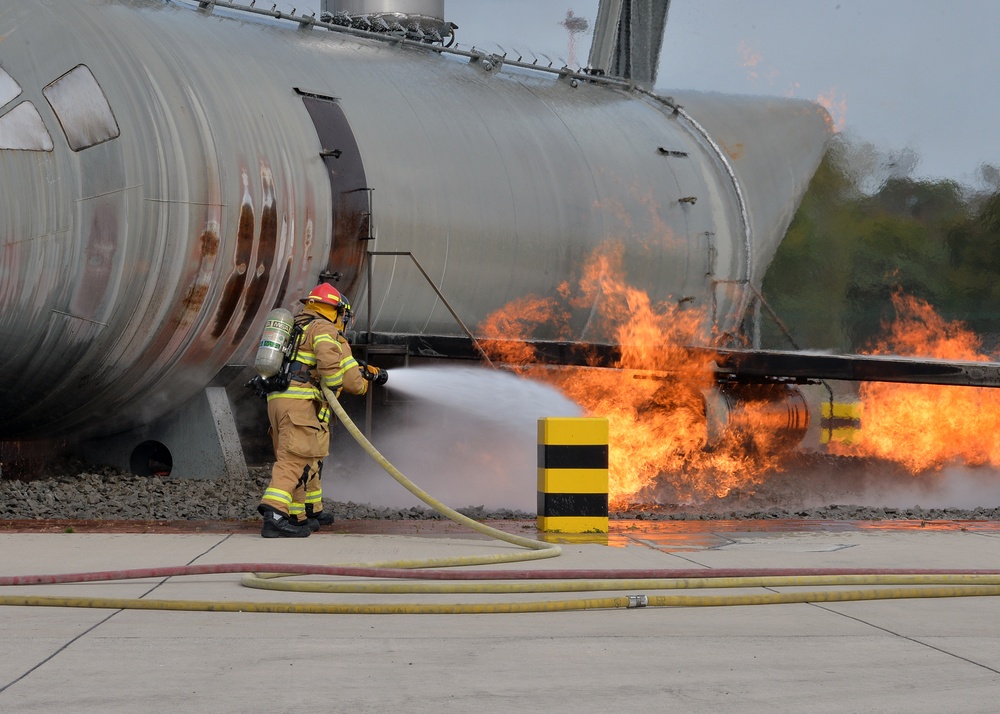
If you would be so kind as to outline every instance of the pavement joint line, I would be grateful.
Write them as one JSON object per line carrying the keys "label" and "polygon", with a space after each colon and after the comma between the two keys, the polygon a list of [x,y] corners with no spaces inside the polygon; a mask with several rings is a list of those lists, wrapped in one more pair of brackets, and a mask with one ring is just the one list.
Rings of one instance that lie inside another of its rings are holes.
{"label": "pavement joint line", "polygon": [[821,603],[806,603],[808,604],[848,619],[850,619],[865,625],[884,632],[900,639],[906,640],[916,644],[936,651],[940,653],[982,668],[993,673],[1000,675],[1000,670],[994,668],[980,662],[972,660],[967,657],[954,653],[932,644],[901,633],[896,632],[887,628],[867,621],[859,617],[843,612],[834,609]]}
{"label": "pavement joint line", "polygon": [[73,637],[43,659],[28,669],[15,679],[0,687],[0,695],[11,687],[25,679],[44,665],[54,659],[71,646],[103,625],[111,619],[124,611],[119,609],[114,611],[82,632]]}

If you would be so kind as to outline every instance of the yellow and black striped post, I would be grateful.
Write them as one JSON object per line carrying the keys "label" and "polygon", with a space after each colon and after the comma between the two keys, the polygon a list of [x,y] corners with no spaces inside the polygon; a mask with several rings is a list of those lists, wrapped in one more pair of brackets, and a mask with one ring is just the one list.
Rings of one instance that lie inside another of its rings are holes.
{"label": "yellow and black striped post", "polygon": [[821,424],[821,442],[825,444],[834,443],[852,444],[857,443],[861,429],[861,404],[857,402],[833,402],[829,401],[822,403]]}
{"label": "yellow and black striped post", "polygon": [[538,420],[538,461],[537,526],[540,531],[570,533],[608,533],[608,440],[609,430],[607,418],[561,418],[551,417]]}

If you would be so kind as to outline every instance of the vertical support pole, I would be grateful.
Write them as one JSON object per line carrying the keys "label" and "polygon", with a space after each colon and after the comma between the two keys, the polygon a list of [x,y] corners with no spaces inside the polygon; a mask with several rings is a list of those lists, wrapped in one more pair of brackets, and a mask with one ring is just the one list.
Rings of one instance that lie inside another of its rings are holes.
{"label": "vertical support pole", "polygon": [[[371,251],[366,251],[367,285],[367,297],[366,301],[367,317],[367,326],[368,336],[366,345],[364,358],[366,362],[370,362],[373,333],[372,322],[372,307],[373,291],[372,284],[373,268],[372,264],[373,256]],[[373,390],[370,383],[366,399],[366,412],[365,437],[371,439],[372,433],[373,398]],[[369,192],[369,202],[371,195]]]}
{"label": "vertical support pole", "polygon": [[577,418],[551,417],[538,419],[537,525],[538,531],[570,533],[608,533],[608,446],[609,434],[608,419],[585,417]]}
{"label": "vertical support pole", "polygon": [[762,310],[761,299],[756,293],[753,299],[753,310],[752,341],[753,349],[758,350],[761,348],[761,314]]}

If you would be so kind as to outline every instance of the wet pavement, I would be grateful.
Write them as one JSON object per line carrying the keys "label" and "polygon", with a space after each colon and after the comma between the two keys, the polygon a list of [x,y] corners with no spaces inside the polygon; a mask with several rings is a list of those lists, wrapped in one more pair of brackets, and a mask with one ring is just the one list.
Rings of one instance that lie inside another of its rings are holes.
{"label": "wet pavement", "polygon": [[[994,596],[910,598],[901,587],[887,599],[836,602],[811,593],[860,592],[877,586],[775,585],[685,589],[682,594],[705,598],[700,606],[606,607],[611,598],[677,593],[642,589],[540,593],[392,593],[383,578],[363,577],[374,593],[338,593],[260,590],[241,586],[241,573],[221,573],[0,588],[0,597],[55,597],[68,604],[56,607],[7,603],[0,610],[6,652],[0,663],[0,710],[12,712],[275,712],[315,710],[377,712],[596,712],[634,709],[695,712],[994,712],[1000,693],[1000,599]],[[990,569],[1000,567],[1000,524],[989,521],[938,522],[908,521],[867,522],[770,520],[766,521],[613,521],[608,535],[537,534],[532,521],[489,522],[504,532],[561,544],[558,558],[462,568],[466,570],[696,570],[709,574],[730,569]],[[442,521],[346,521],[306,539],[261,540],[254,521],[234,523],[32,523],[6,522],[0,529],[0,576],[256,563],[343,564],[517,554],[524,549]],[[402,614],[307,614],[252,611],[269,603],[393,607]],[[487,611],[494,604],[584,601],[606,605],[565,611],[511,613]],[[732,598],[810,592],[809,602],[749,605],[707,604],[710,597]],[[193,602],[207,609],[187,611],[78,606],[111,602]],[[479,607],[476,613],[411,614],[411,606]],[[326,583],[339,579],[309,574],[291,581]],[[225,604],[246,608],[243,612],[210,611]]]}

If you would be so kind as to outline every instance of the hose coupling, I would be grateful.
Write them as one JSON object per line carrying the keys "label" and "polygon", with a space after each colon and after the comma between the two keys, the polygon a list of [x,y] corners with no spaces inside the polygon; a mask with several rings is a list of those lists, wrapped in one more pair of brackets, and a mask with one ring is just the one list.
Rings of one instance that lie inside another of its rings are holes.
{"label": "hose coupling", "polygon": [[628,596],[628,609],[646,607],[648,604],[648,597],[645,595],[634,595],[632,596]]}

